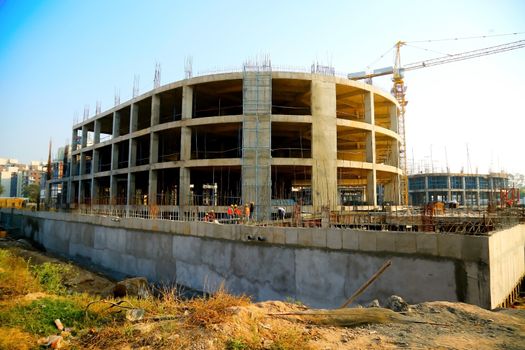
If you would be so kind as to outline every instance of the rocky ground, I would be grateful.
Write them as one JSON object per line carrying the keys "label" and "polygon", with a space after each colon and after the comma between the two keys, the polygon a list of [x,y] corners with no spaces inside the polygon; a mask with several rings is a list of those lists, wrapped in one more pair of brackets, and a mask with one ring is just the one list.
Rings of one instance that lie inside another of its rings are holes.
{"label": "rocky ground", "polygon": [[[395,299],[390,308],[406,311],[396,319],[379,318],[371,323],[350,327],[337,326],[338,321],[325,322],[321,319],[302,314],[307,308],[299,303],[288,303],[277,301],[249,303],[229,308],[227,317],[217,322],[212,322],[204,327],[182,327],[179,321],[171,319],[156,319],[128,324],[125,332],[128,336],[119,340],[103,342],[101,336],[86,337],[71,340],[69,345],[73,348],[158,349],[184,348],[193,349],[279,349],[295,348],[316,349],[503,349],[511,350],[525,349],[525,310],[520,308],[490,311],[468,304],[437,301],[411,305],[403,304],[402,300]],[[98,274],[34,249],[28,242],[2,238],[0,248],[8,248],[34,263],[52,262],[72,265],[72,270],[64,279],[64,284],[73,291],[100,295],[101,291],[114,289],[114,282]],[[191,340],[184,342],[179,341],[183,336]]]}

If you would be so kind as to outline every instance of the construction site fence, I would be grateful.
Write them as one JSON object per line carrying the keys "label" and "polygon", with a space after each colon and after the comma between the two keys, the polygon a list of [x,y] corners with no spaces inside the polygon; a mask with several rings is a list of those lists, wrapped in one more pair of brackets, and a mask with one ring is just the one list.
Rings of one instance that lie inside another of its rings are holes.
{"label": "construction site fence", "polygon": [[327,210],[317,213],[303,213],[300,206],[286,206],[284,217],[279,214],[277,208],[272,209],[271,216],[268,220],[257,220],[252,212],[248,217],[243,206],[239,206],[238,211],[233,214],[228,213],[228,206],[211,207],[207,206],[136,205],[80,205],[68,210],[79,214],[129,218],[186,221],[196,221],[213,222],[221,224],[245,224],[263,226],[298,227],[351,229],[377,231],[454,233],[458,234],[485,235],[493,231],[508,228],[525,222],[525,209],[512,208],[504,209],[494,212],[479,210],[466,210],[460,209],[437,215],[425,213],[424,211],[405,208],[399,208],[394,211],[382,211],[372,210],[331,212]]}

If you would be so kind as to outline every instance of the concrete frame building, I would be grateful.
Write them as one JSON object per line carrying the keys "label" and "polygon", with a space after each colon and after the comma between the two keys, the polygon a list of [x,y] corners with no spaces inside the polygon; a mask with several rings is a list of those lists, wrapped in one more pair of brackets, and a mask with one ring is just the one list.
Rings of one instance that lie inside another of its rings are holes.
{"label": "concrete frame building", "polygon": [[96,206],[169,206],[179,213],[195,208],[214,206],[219,207],[254,202],[256,219],[269,219],[276,205],[302,204],[302,211],[320,212],[323,207],[333,210],[343,210],[350,205],[362,204],[377,206],[378,200],[400,204],[399,184],[402,173],[399,164],[398,103],[392,95],[367,84],[325,74],[273,71],[269,65],[246,66],[243,71],[194,77],[156,88],[73,126],[71,152],[71,176],[49,182],[50,187],[62,183],[64,199],[69,207]]}
{"label": "concrete frame building", "polygon": [[496,205],[500,205],[500,195],[502,190],[508,189],[509,185],[509,180],[508,175],[500,173],[483,174],[445,173],[425,173],[409,175],[408,179],[409,187],[409,203],[412,205],[423,205],[432,202],[454,202],[464,206],[473,206],[477,207],[486,206],[490,203]]}

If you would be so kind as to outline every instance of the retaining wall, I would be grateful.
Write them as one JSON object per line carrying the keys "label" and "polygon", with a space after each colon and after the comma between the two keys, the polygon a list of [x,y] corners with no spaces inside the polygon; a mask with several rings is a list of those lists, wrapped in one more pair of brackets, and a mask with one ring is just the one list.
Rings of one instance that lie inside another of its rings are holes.
{"label": "retaining wall", "polygon": [[0,217],[6,227],[17,227],[25,236],[39,242],[52,252],[75,259],[82,259],[118,273],[134,276],[144,276],[153,281],[175,282],[200,290],[213,291],[223,282],[232,293],[245,293],[257,300],[293,298],[315,307],[338,307],[387,260],[392,260],[392,266],[356,301],[366,302],[376,298],[382,300],[393,294],[400,295],[411,303],[433,300],[462,301],[488,308],[498,306],[516,285],[525,272],[524,261],[525,224],[487,236],[405,232],[381,232],[340,229],[262,227],[242,225],[225,225],[209,223],[85,216],[76,214],[3,210]]}

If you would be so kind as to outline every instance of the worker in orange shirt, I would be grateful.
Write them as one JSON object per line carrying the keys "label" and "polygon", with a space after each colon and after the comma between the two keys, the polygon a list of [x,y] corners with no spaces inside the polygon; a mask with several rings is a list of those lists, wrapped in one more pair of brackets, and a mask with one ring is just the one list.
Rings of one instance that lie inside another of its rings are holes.
{"label": "worker in orange shirt", "polygon": [[233,219],[234,212],[233,205],[233,204],[229,206],[231,207],[228,207],[227,212],[228,219],[228,223],[232,223]]}
{"label": "worker in orange shirt", "polygon": [[249,222],[250,218],[250,206],[247,204],[245,204],[244,209],[244,222],[247,223]]}
{"label": "worker in orange shirt", "polygon": [[234,212],[235,220],[238,222],[242,215],[242,213],[240,209],[239,209],[237,205],[234,205]]}

